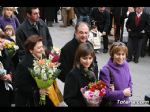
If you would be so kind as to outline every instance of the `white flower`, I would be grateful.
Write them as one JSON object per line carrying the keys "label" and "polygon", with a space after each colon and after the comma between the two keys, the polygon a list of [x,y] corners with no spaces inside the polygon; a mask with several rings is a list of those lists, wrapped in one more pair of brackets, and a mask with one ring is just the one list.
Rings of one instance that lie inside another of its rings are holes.
{"label": "white flower", "polygon": [[99,90],[95,90],[94,92],[94,96],[97,97],[99,96],[100,91]]}
{"label": "white flower", "polygon": [[15,45],[14,44],[14,49],[17,50],[19,49],[19,46]]}
{"label": "white flower", "polygon": [[45,68],[42,68],[41,73],[41,74],[45,74]]}
{"label": "white flower", "polygon": [[35,74],[39,74],[41,70],[40,69],[40,68],[36,66],[32,69],[34,69]]}
{"label": "white flower", "polygon": [[50,55],[49,54],[49,59],[51,59],[52,60],[54,56]]}
{"label": "white flower", "polygon": [[4,69],[0,68],[0,75],[5,75],[7,71]]}
{"label": "white flower", "polygon": [[42,78],[43,80],[47,80],[48,79],[46,73],[40,73],[42,74]]}

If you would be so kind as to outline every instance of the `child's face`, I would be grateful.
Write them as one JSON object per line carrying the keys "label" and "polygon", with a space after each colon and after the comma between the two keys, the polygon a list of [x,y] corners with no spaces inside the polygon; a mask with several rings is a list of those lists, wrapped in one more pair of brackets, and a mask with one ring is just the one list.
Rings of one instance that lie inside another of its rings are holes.
{"label": "child's face", "polygon": [[12,36],[13,33],[11,29],[7,29],[5,32],[7,36]]}

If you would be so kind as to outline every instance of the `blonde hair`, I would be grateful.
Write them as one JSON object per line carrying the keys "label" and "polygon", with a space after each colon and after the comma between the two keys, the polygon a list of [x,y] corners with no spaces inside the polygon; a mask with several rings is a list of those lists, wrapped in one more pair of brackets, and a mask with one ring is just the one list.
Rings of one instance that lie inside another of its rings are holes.
{"label": "blonde hair", "polygon": [[3,17],[5,15],[5,11],[8,10],[10,10],[14,12],[15,11],[15,7],[3,7],[2,13]]}
{"label": "blonde hair", "polygon": [[12,25],[6,25],[4,29],[5,33],[7,29],[8,30],[12,30],[12,36],[16,35],[15,34],[15,33],[14,29]]}
{"label": "blonde hair", "polygon": [[109,53],[112,59],[114,56],[114,54],[118,53],[119,51],[123,51],[126,55],[127,57],[128,53],[128,49],[126,45],[124,43],[120,42],[114,42],[111,46],[109,52]]}

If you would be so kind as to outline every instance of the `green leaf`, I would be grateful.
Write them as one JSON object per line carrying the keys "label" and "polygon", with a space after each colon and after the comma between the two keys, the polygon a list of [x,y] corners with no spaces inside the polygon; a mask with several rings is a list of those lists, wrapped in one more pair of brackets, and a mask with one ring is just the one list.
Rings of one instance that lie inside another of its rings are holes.
{"label": "green leaf", "polygon": [[34,77],[34,78],[36,81],[38,88],[42,89],[47,88],[51,85],[53,84],[54,80],[50,79],[45,81],[41,79],[37,78],[39,77]]}

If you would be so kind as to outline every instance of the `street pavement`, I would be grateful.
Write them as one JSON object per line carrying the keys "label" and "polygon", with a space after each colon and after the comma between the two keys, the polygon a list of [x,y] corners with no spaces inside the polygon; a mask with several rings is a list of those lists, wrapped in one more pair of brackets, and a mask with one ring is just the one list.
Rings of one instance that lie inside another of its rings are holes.
{"label": "street pavement", "polygon": [[[150,107],[150,105],[147,104],[147,102],[144,102],[144,95],[150,93],[150,56],[145,56],[144,58],[140,58],[139,61],[139,63],[137,64],[133,62],[130,62],[129,65],[132,77],[133,85],[133,90],[132,97],[130,98],[132,102],[132,107]],[[73,26],[69,26],[65,28],[60,27],[59,25],[63,23],[60,20],[59,23],[54,23],[54,25],[53,27],[49,27],[49,30],[52,37],[53,43],[55,47],[61,48],[69,41],[73,38],[74,31],[74,27]],[[100,53],[96,53],[96,55],[98,63],[99,70],[106,64],[109,58],[109,54],[107,53],[105,54],[101,52]],[[57,78],[58,85],[63,95],[64,84],[58,79]],[[113,36],[112,36],[110,37],[109,38],[110,44],[114,41]],[[63,102],[60,106],[66,107],[66,104]]]}

